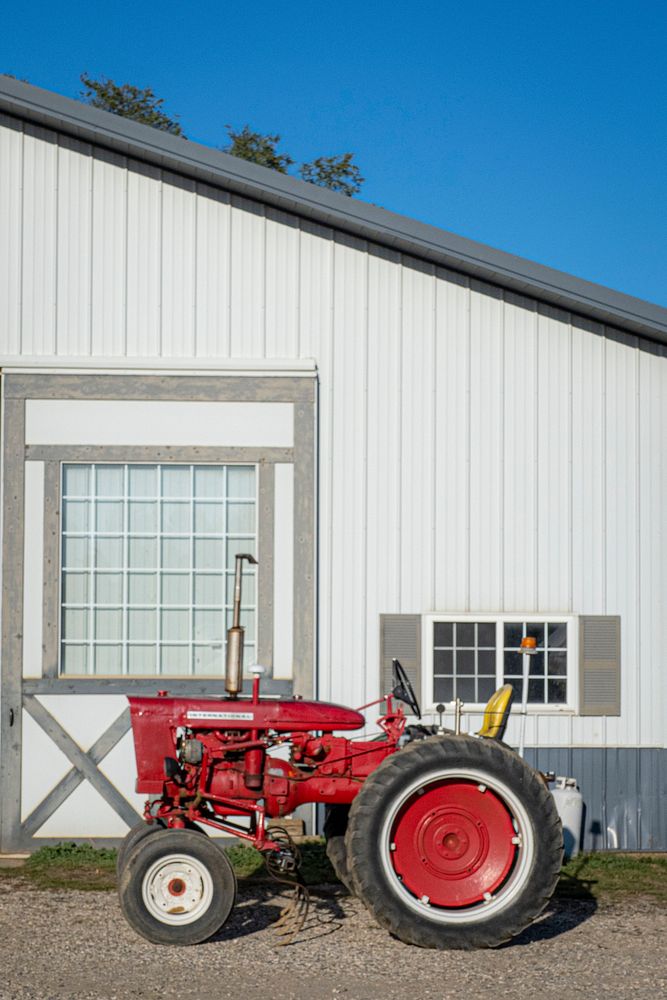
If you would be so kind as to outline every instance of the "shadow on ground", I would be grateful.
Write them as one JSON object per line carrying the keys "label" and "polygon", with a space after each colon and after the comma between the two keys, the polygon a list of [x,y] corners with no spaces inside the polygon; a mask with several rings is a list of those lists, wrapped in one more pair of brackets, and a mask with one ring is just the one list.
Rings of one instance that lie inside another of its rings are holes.
{"label": "shadow on ground", "polygon": [[591,896],[589,900],[575,899],[555,899],[550,902],[543,916],[502,947],[509,948],[550,940],[576,928],[591,918],[597,909],[597,901]]}
{"label": "shadow on ground", "polygon": [[592,890],[597,880],[583,877],[582,870],[586,863],[586,858],[582,855],[582,860],[570,874],[561,873],[554,896],[549,903],[543,915],[520,934],[502,947],[509,948],[553,939],[579,926],[591,918],[598,908],[598,904]]}
{"label": "shadow on ground", "polygon": [[[510,948],[553,939],[579,926],[591,918],[597,909],[597,902],[591,891],[592,881],[575,876],[561,875],[556,896],[550,902],[543,916],[503,947]],[[277,924],[283,908],[290,898],[288,893],[269,885],[259,883],[239,887],[238,901],[227,923],[213,940],[225,941],[253,934]],[[342,927],[346,918],[351,915],[356,904],[342,886],[326,885],[310,888],[310,906],[305,924],[294,939],[293,944],[305,943],[334,933]]]}
{"label": "shadow on ground", "polygon": [[[278,922],[282,909],[290,901],[290,893],[269,885],[257,884],[250,887],[240,887],[237,903],[227,923],[212,940],[225,941],[242,937],[270,928]],[[351,898],[343,887],[331,886],[310,887],[310,905],[305,923],[292,943],[305,943],[335,933],[349,914]]]}

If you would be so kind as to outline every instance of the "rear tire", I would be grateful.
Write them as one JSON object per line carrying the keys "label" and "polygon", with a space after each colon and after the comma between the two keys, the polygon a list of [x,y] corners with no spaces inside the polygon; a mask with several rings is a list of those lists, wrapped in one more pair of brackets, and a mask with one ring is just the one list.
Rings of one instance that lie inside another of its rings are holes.
{"label": "rear tire", "polygon": [[326,853],[337,877],[352,896],[354,894],[348,862],[345,838],[350,807],[346,805],[328,805],[326,809],[325,820],[323,831],[326,842]]}
{"label": "rear tire", "polygon": [[195,945],[207,940],[220,930],[229,916],[236,898],[236,879],[228,858],[217,846],[199,832],[189,830],[165,829],[143,838],[130,850],[120,877],[119,897],[122,913],[135,931],[152,943],[182,946]]}
{"label": "rear tire", "polygon": [[523,930],[542,912],[554,891],[562,863],[562,829],[554,801],[541,777],[514,753],[492,740],[453,735],[432,737],[415,742],[386,759],[367,780],[352,805],[346,837],[348,865],[354,890],[378,921],[405,943],[440,949],[467,949],[498,946]]}

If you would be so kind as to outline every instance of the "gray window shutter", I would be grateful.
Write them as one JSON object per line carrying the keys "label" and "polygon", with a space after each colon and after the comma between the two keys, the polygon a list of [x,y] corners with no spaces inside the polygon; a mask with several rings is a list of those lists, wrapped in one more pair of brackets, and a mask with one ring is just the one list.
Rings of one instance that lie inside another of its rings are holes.
{"label": "gray window shutter", "polygon": [[405,670],[419,700],[421,696],[421,616],[404,614],[380,614],[380,694],[383,695],[390,692],[392,687],[392,658],[398,659]]}
{"label": "gray window shutter", "polygon": [[620,667],[621,653],[619,616],[580,616],[580,716],[620,716]]}

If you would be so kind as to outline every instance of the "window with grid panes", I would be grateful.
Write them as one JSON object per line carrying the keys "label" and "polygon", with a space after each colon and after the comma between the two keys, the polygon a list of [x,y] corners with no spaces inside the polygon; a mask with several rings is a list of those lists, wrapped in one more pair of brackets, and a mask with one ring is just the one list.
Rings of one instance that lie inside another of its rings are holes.
{"label": "window with grid panes", "polygon": [[432,627],[432,681],[433,703],[448,702],[458,698],[469,704],[483,705],[498,687],[505,683],[513,684],[516,702],[521,702],[523,683],[523,655],[520,650],[521,639],[529,635],[536,639],[537,652],[529,658],[528,704],[532,706],[566,706],[572,695],[573,643],[575,616],[526,619],[522,620],[517,616],[506,616],[474,620],[442,615],[429,617]]}
{"label": "window with grid panes", "polygon": [[496,630],[495,623],[467,621],[434,622],[434,697],[436,702],[447,702],[459,698],[466,702],[486,702],[496,688]]}
{"label": "window with grid panes", "polygon": [[[256,554],[257,469],[250,465],[69,464],[62,467],[61,625],[61,673],[69,675],[216,676],[224,675],[226,631],[231,623],[235,554],[242,551]],[[245,569],[242,622],[246,628],[246,665],[256,659],[256,578],[253,566]]]}
{"label": "window with grid panes", "polygon": [[528,692],[528,704],[565,704],[567,700],[568,634],[567,622],[529,621],[528,622],[503,622],[503,647],[504,683],[510,683],[514,686],[517,700],[523,700],[523,655],[520,651],[521,640],[525,637],[536,638],[537,652],[529,657]]}

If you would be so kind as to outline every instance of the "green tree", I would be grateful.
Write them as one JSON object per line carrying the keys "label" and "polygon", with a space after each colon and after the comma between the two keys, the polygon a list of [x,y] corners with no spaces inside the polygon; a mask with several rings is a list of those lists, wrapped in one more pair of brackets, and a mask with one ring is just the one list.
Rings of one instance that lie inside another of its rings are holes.
{"label": "green tree", "polygon": [[278,153],[276,147],[281,138],[279,134],[271,135],[264,135],[254,131],[246,124],[241,130],[235,130],[229,125],[225,125],[230,141],[224,151],[239,158],[273,169],[285,174],[294,161],[289,155]]}
{"label": "green tree", "polygon": [[300,177],[306,181],[332,190],[350,196],[357,194],[360,190],[364,180],[357,165],[353,163],[353,153],[346,153],[337,156],[319,157],[311,162],[302,164],[299,170]]}
{"label": "green tree", "polygon": [[168,116],[163,109],[164,99],[156,97],[151,88],[139,88],[127,83],[119,85],[109,78],[102,77],[97,81],[84,73],[80,77],[85,89],[81,91],[81,96],[84,101],[92,106],[136,121],[175,135],[185,137],[177,118]]}
{"label": "green tree", "polygon": [[[227,153],[268,168],[287,174],[296,161],[287,154],[277,152],[277,146],[281,138],[279,134],[263,134],[253,130],[247,124],[237,131],[230,125],[225,126],[231,142],[223,149]],[[339,155],[317,158],[311,162],[301,164],[298,168],[299,176],[306,181],[351,196],[359,192],[364,180],[357,165],[353,163],[353,153],[346,153]]]}
{"label": "green tree", "polygon": [[[139,88],[127,83],[120,85],[105,77],[96,80],[84,72],[80,78],[84,88],[81,92],[81,98],[90,105],[175,135],[185,137],[177,117],[168,116],[163,108],[164,100],[156,96],[151,88]],[[290,156],[277,150],[281,138],[279,134],[263,134],[254,130],[247,124],[239,129],[226,125],[229,141],[223,150],[229,154],[287,175],[297,162]],[[296,169],[300,177],[307,182],[350,196],[358,194],[364,181],[351,153],[318,157],[312,161],[300,164]]]}

